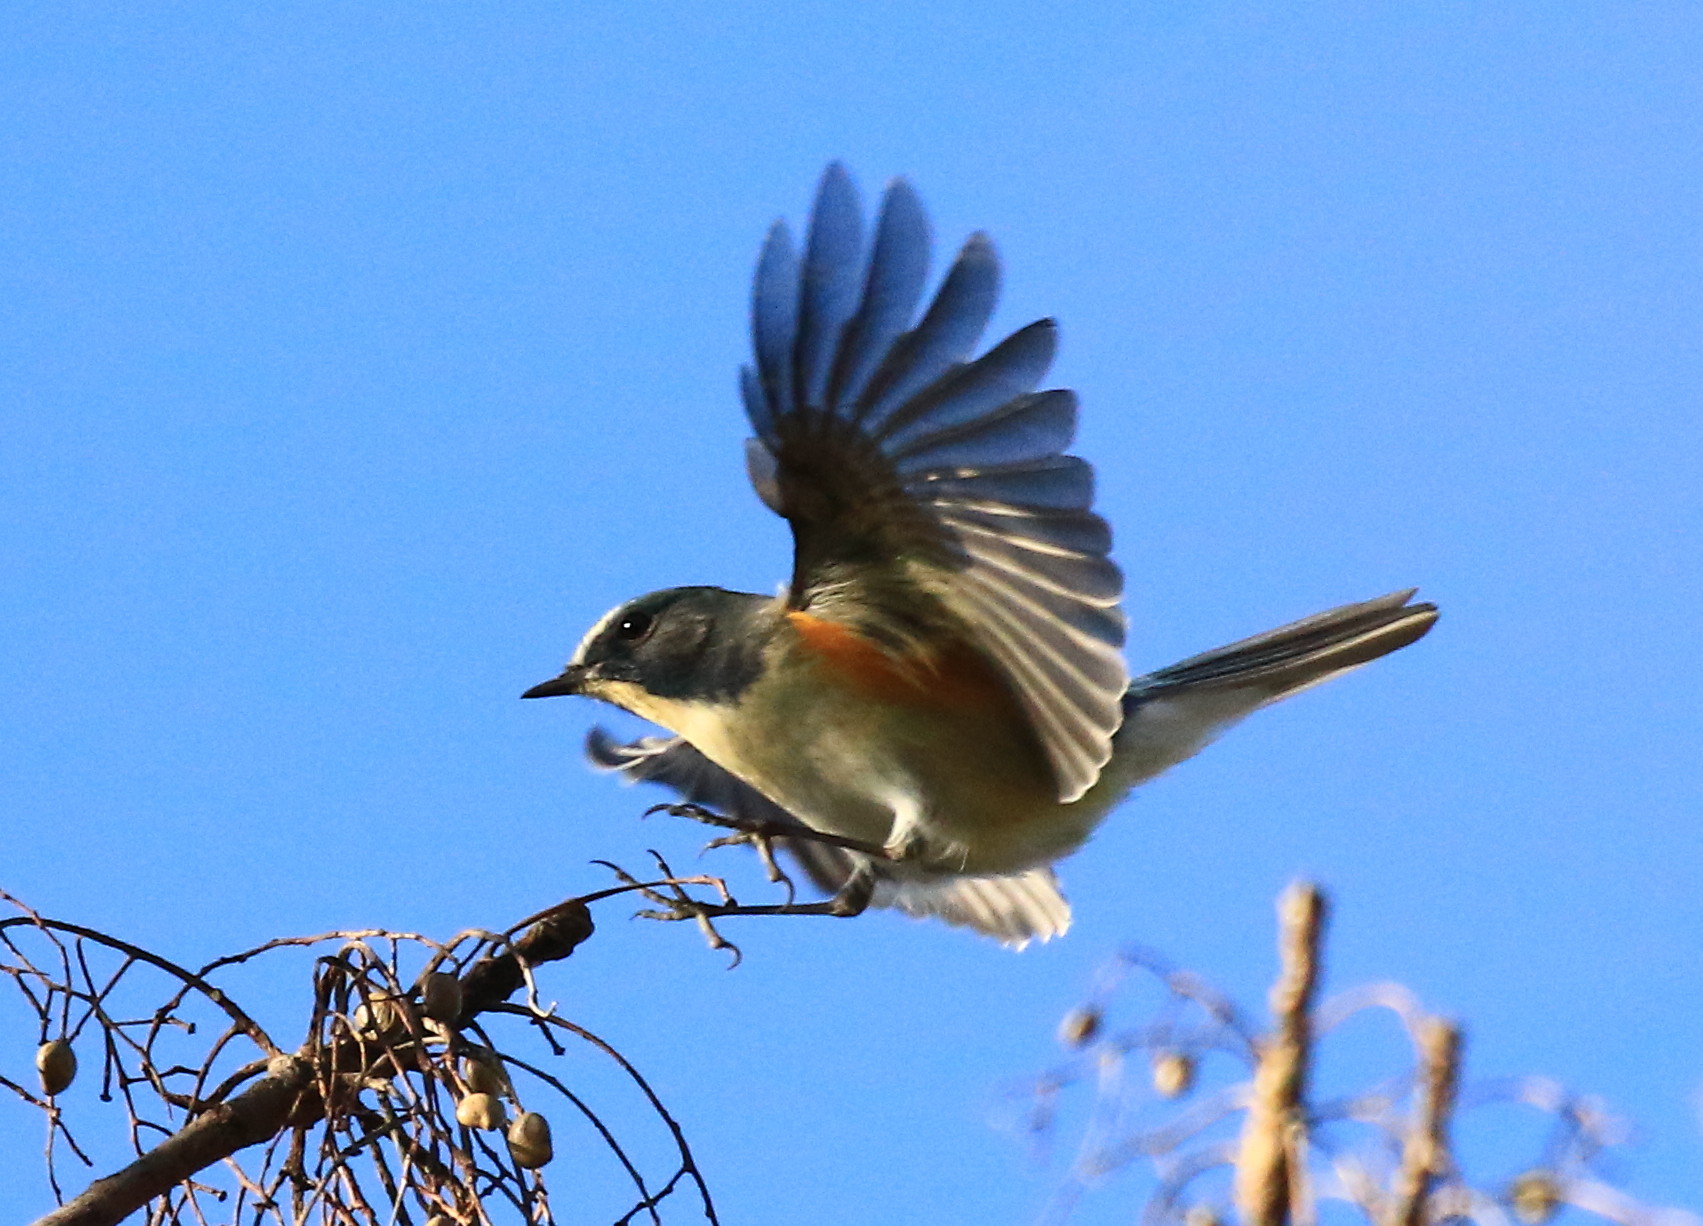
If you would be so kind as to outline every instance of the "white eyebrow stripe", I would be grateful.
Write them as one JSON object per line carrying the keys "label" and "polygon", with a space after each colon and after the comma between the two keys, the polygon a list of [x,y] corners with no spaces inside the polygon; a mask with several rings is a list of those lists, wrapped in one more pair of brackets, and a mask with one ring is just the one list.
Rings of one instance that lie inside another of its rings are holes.
{"label": "white eyebrow stripe", "polygon": [[622,604],[612,609],[596,622],[580,642],[569,662],[569,666],[583,663],[586,650],[628,605]]}

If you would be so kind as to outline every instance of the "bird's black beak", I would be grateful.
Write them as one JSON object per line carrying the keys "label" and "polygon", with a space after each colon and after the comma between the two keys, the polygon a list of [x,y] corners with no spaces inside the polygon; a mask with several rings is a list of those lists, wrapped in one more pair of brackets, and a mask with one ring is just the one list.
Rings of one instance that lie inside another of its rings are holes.
{"label": "bird's black beak", "polygon": [[569,664],[559,676],[530,688],[520,696],[524,699],[528,699],[578,694],[582,692],[583,682],[588,671],[584,665]]}

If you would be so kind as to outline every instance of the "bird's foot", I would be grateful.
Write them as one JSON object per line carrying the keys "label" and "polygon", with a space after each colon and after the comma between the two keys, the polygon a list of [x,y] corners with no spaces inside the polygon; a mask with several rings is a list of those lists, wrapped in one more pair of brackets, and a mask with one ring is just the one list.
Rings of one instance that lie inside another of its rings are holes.
{"label": "bird's foot", "polygon": [[756,839],[786,839],[815,842],[857,852],[879,860],[890,860],[898,858],[892,847],[822,831],[799,822],[787,822],[723,815],[697,804],[684,802],[658,804],[647,810],[645,816],[661,812],[736,832],[732,835],[712,841],[704,849],[752,842]]}
{"label": "bird's foot", "polygon": [[700,850],[700,855],[722,847],[748,844],[757,852],[770,883],[783,885],[787,892],[787,901],[789,905],[796,899],[796,887],[792,879],[780,866],[774,854],[774,839],[792,831],[788,824],[749,818],[725,817],[699,805],[688,803],[654,805],[644,816],[660,811],[676,816],[682,816],[716,827],[734,830],[732,834],[711,840]]}
{"label": "bird's foot", "polygon": [[721,935],[715,926],[715,921],[729,917],[788,915],[817,915],[846,918],[861,914],[870,905],[875,883],[874,874],[866,870],[855,871],[834,897],[816,903],[798,903],[793,900],[790,880],[786,881],[790,895],[785,904],[751,905],[738,903],[718,879],[714,879],[721,895],[720,901],[707,901],[692,897],[681,886],[673,871],[659,853],[652,850],[651,854],[664,874],[669,892],[641,884],[616,866],[602,862],[616,872],[626,886],[636,889],[656,907],[635,912],[637,917],[670,922],[691,921],[697,923],[712,948],[728,950],[733,955],[729,970],[743,959],[739,948]]}

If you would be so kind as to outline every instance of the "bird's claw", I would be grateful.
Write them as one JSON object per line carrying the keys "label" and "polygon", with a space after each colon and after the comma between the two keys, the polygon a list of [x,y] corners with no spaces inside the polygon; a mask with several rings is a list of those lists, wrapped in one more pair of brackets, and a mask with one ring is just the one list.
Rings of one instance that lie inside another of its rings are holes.
{"label": "bird's claw", "polygon": [[783,885],[787,893],[787,904],[792,904],[796,898],[796,887],[790,876],[780,867],[774,853],[773,834],[765,830],[744,830],[712,840],[705,845],[699,855],[727,846],[749,845],[755,850],[763,864],[769,883]]}

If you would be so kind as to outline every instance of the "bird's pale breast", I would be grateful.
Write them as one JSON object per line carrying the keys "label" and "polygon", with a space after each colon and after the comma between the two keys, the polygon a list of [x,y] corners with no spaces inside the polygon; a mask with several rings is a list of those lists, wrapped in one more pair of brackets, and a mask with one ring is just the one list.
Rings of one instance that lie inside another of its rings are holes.
{"label": "bird's pale breast", "polygon": [[1101,814],[1083,805],[1060,806],[1046,760],[1009,692],[979,657],[965,662],[946,655],[935,667],[894,662],[844,628],[794,612],[773,645],[762,677],[740,696],[734,712],[684,709],[665,722],[709,757],[817,829],[878,844],[916,841],[925,856],[954,872],[980,874],[1016,872],[1048,863],[1078,846]]}

